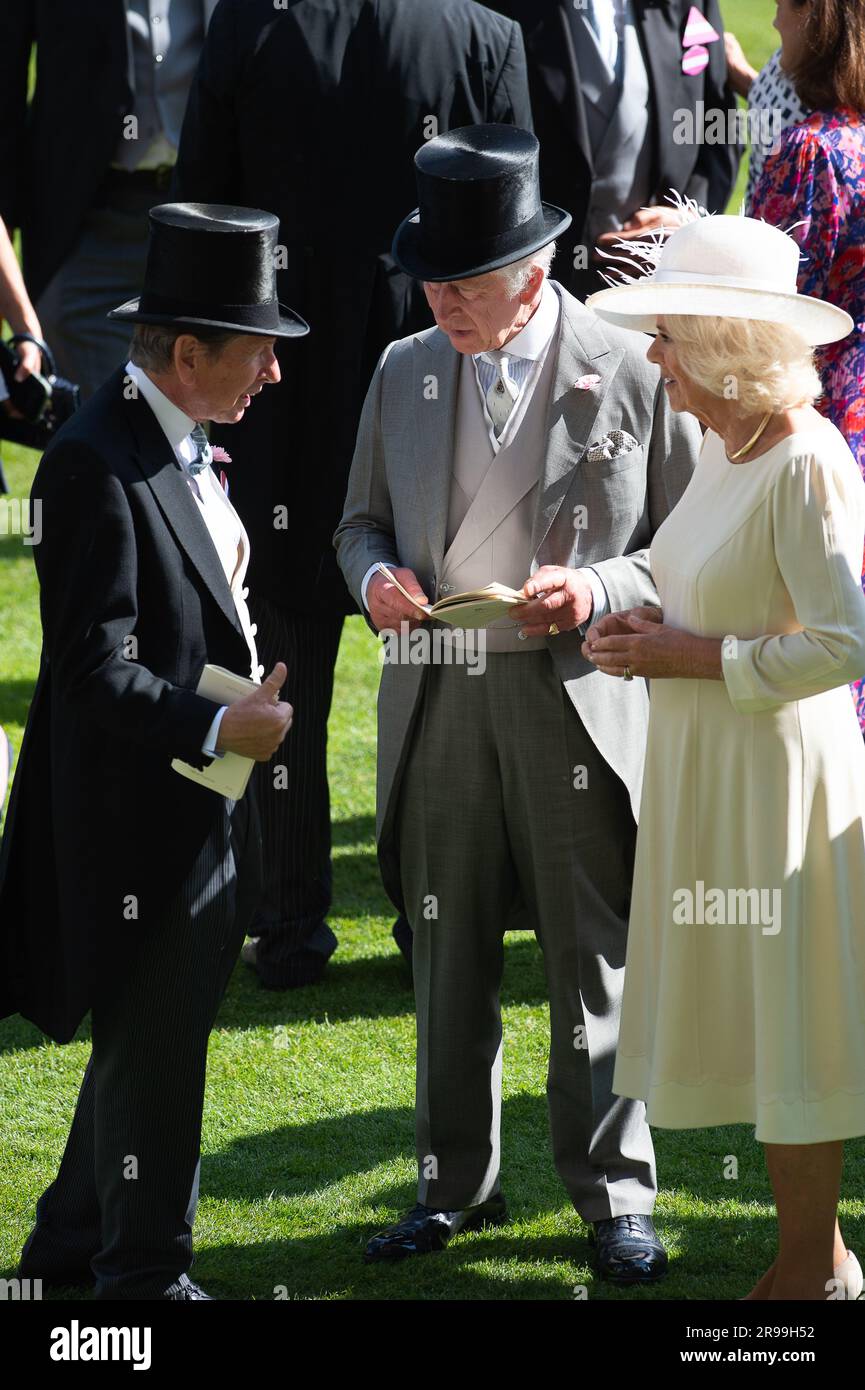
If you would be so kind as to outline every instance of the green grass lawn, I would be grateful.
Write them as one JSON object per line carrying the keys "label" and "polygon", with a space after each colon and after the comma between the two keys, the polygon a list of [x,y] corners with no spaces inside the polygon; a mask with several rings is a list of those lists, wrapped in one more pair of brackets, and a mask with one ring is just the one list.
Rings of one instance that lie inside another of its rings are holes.
{"label": "green grass lawn", "polygon": [[[509,1227],[459,1240],[447,1252],[389,1269],[363,1266],[361,1252],[369,1234],[413,1203],[415,1176],[413,1149],[414,1017],[408,974],[390,938],[391,913],[379,882],[373,848],[376,644],[359,618],[347,622],[341,649],[329,752],[335,840],[334,927],[341,942],[323,984],[284,994],[261,991],[247,967],[237,966],[211,1041],[203,1138],[202,1193],[196,1229],[196,1277],[215,1297],[270,1300],[278,1289],[292,1297],[324,1299],[569,1299],[660,1300],[735,1299],[746,1291],[775,1255],[775,1223],[761,1149],[745,1126],[655,1135],[660,1186],[656,1218],[671,1255],[671,1275],[656,1289],[626,1292],[593,1279],[586,1229],[567,1201],[550,1157],[544,1088],[548,1041],[548,1014],[540,953],[531,935],[511,933],[506,946],[503,1184],[514,1219]],[[39,1193],[56,1172],[88,1053],[87,1028],[69,1046],[55,1046],[19,1018],[0,1022],[0,1277],[12,1275]],[[18,747],[38,664],[39,622],[32,552],[15,537],[0,535],[0,721]],[[726,25],[736,30],[755,66],[773,49],[772,0],[740,0],[725,6]],[[865,1250],[864,1141],[848,1144],[842,1212],[848,1246]],[[3,450],[12,495],[26,497],[36,458],[27,451]],[[738,1160],[738,1177],[725,1178],[730,1154]]]}

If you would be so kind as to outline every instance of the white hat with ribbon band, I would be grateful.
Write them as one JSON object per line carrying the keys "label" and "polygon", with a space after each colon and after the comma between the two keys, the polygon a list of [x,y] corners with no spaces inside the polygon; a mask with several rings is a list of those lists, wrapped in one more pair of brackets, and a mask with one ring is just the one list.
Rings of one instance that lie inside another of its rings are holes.
{"label": "white hat with ribbon band", "polygon": [[585,302],[599,317],[619,326],[651,333],[656,331],[658,315],[687,315],[744,319],[784,324],[798,331],[812,347],[843,339],[855,326],[850,315],[838,306],[796,292],[801,250],[791,235],[763,221],[739,216],[701,215],[695,204],[676,198],[682,218],[694,217],[664,239],[656,235],[643,242],[620,242],[617,247],[627,256],[650,264],[643,278],[629,279],[622,270],[617,272],[621,284],[604,275],[611,288],[593,294]]}

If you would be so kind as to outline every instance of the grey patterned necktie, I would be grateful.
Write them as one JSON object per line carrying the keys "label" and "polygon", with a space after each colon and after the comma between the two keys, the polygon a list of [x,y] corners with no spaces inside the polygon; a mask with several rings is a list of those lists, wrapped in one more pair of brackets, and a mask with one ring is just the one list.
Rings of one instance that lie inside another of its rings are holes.
{"label": "grey patterned necktie", "polygon": [[499,350],[490,350],[484,355],[496,365],[499,375],[486,393],[486,405],[493,423],[496,439],[500,438],[509,418],[520,389],[508,374],[508,356]]}
{"label": "grey patterned necktie", "polygon": [[190,436],[196,448],[197,454],[193,461],[186,464],[186,469],[194,477],[208,467],[212,459],[212,452],[204,430],[200,423],[196,424]]}

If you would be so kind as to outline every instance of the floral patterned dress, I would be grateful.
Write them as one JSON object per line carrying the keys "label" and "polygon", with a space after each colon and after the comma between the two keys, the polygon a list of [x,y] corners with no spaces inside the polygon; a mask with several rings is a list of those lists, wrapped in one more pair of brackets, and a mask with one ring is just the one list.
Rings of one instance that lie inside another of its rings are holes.
{"label": "floral patterned dress", "polygon": [[[803,250],[798,286],[800,293],[823,298],[847,310],[855,324],[853,332],[844,340],[817,350],[817,362],[825,393],[816,406],[841,430],[865,477],[865,114],[843,108],[833,112],[816,112],[781,134],[775,150],[767,158],[753,196],[751,215],[791,232]],[[865,734],[865,678],[852,687],[860,725]],[[863,588],[865,584],[865,559],[863,555]]]}

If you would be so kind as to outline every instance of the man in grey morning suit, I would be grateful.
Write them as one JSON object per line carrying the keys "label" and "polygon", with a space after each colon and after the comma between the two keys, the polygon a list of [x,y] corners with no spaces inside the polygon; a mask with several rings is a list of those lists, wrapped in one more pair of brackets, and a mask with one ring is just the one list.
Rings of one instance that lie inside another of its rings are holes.
{"label": "man in grey morning suit", "polygon": [[464,128],[430,140],[415,156],[420,208],[402,223],[393,245],[400,266],[423,281],[438,326],[392,344],[381,358],[364,406],[344,514],[334,540],[347,583],[375,629],[398,628],[413,607],[374,567],[385,561],[409,591],[429,599],[498,581],[527,592],[516,618],[485,629],[486,668],[470,677],[466,663],[384,664],[379,701],[378,828],[380,861],[387,892],[404,907],[415,933],[414,970],[418,1020],[417,1095],[418,1206],[369,1242],[368,1260],[439,1250],[459,1230],[503,1222],[507,1215],[499,1180],[502,936],[514,911],[527,911],[544,953],[552,1012],[548,1094],[555,1163],[579,1214],[593,1225],[599,1271],[625,1283],[662,1276],[667,1258],[650,1222],[656,1191],[653,1148],[642,1104],[611,1094],[648,702],[644,681],[603,683],[580,654],[582,628],[605,612],[657,601],[646,554],[652,535],[687,486],[700,444],[700,429],[689,416],[673,417],[640,338],[601,323],[546,275],[551,243],[570,217],[539,199],[536,138],[518,129],[489,125]]}

